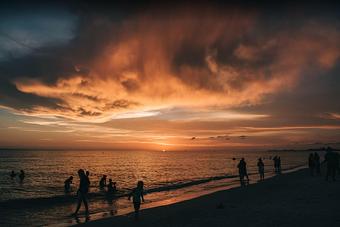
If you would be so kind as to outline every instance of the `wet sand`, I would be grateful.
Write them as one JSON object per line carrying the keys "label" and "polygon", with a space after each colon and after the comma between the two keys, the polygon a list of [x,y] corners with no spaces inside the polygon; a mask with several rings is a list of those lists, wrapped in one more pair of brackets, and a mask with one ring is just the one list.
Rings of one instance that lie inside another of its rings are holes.
{"label": "wet sand", "polygon": [[[340,180],[336,182],[326,182],[323,176],[310,177],[307,168],[299,171],[278,176],[271,178],[259,183],[250,185],[242,188],[235,188],[228,190],[218,192],[190,200],[177,203],[165,206],[142,210],[140,214],[140,219],[135,221],[132,214],[114,217],[93,221],[79,225],[83,227],[94,226],[179,226],[252,226],[250,227],[265,226],[277,227],[286,226],[340,226]],[[222,208],[217,208],[220,203],[224,204]],[[147,201],[147,194],[145,198]]]}

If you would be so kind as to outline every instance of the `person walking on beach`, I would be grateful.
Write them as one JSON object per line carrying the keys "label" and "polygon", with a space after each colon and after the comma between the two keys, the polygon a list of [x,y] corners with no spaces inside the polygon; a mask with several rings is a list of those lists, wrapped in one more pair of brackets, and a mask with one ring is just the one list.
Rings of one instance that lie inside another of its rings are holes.
{"label": "person walking on beach", "polygon": [[245,184],[244,177],[248,178],[247,179],[248,184],[249,182],[249,178],[247,172],[246,162],[245,162],[244,158],[242,158],[239,163],[237,167],[238,167],[239,171],[239,175],[241,184],[243,187]]}
{"label": "person walking on beach", "polygon": [[73,176],[71,176],[65,180],[64,183],[64,189],[65,193],[69,193],[71,188],[71,185],[73,180]]}
{"label": "person walking on beach", "polygon": [[22,183],[25,177],[25,172],[22,170],[20,170],[19,179],[20,179],[20,183]]}
{"label": "person walking on beach", "polygon": [[258,170],[260,177],[260,181],[264,180],[264,164],[261,158],[259,158],[258,160],[257,167],[258,165]]}
{"label": "person walking on beach", "polygon": [[131,193],[129,194],[128,198],[130,201],[131,197],[133,198],[133,202],[135,213],[135,219],[137,220],[139,217],[139,213],[141,202],[142,200],[144,203],[144,195],[143,197],[144,191],[144,185],[143,181],[138,181],[137,183],[137,187],[133,189]]}
{"label": "person walking on beach", "polygon": [[89,182],[87,177],[83,169],[79,169],[78,171],[78,175],[80,180],[79,187],[77,192],[78,202],[76,210],[74,214],[75,215],[77,215],[79,210],[82,203],[83,201],[85,208],[85,213],[87,214],[89,213],[88,206],[87,196],[89,188]]}
{"label": "person walking on beach", "polygon": [[313,154],[312,152],[309,156],[308,160],[308,164],[310,171],[310,175],[313,176],[314,176],[315,163],[315,159]]}
{"label": "person walking on beach", "polygon": [[320,157],[318,153],[316,152],[315,151],[314,156],[315,167],[316,173],[317,175],[321,175],[321,170]]}

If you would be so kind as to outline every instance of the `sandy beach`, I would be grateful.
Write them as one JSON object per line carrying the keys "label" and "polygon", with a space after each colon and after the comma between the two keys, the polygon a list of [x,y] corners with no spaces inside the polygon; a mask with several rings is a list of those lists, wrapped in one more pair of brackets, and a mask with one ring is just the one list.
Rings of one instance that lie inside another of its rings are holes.
{"label": "sandy beach", "polygon": [[[166,206],[142,210],[139,221],[135,221],[132,214],[97,220],[79,225],[84,227],[97,226],[209,226],[307,226],[340,226],[340,218],[338,209],[340,202],[340,181],[334,182],[326,182],[323,176],[309,176],[308,168],[294,172],[282,175],[271,178],[259,183],[250,185],[242,188],[240,187],[218,192],[190,200]],[[223,207],[217,206],[222,203]]]}

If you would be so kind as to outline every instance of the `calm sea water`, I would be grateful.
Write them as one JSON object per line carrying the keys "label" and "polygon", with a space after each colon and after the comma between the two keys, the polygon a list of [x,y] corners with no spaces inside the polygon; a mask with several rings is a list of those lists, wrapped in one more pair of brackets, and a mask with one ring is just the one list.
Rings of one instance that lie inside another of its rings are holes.
{"label": "calm sea water", "polygon": [[[148,151],[12,151],[0,151],[0,207],[1,216],[0,225],[52,225],[56,224],[68,225],[84,219],[75,220],[68,216],[74,211],[75,201],[73,197],[78,184],[77,170],[81,168],[90,171],[91,212],[92,220],[104,216],[121,214],[131,212],[131,205],[124,196],[113,200],[105,198],[105,193],[99,190],[98,186],[101,175],[105,174],[117,182],[118,194],[122,196],[135,186],[137,180],[143,180],[148,193],[145,197],[147,202],[143,207],[148,207],[166,204],[198,196],[213,191],[229,187],[237,183],[237,170],[236,166],[241,156],[246,159],[249,173],[257,173],[256,161],[261,156],[264,160],[267,176],[271,176],[273,170],[271,157],[277,155],[281,156],[283,169],[290,169],[306,164],[307,152],[259,152],[205,151],[178,151],[174,152]],[[70,196],[65,196],[63,189],[63,182],[70,175],[74,175],[73,191]],[[18,179],[10,179],[9,174],[12,169],[17,173],[22,168],[27,175],[22,184]],[[252,175],[251,179],[258,179],[258,175]]]}

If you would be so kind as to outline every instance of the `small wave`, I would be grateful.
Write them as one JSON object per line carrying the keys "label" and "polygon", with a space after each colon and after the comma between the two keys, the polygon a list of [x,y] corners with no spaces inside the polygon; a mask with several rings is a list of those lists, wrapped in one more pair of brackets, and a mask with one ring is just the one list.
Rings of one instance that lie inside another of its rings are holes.
{"label": "small wave", "polygon": [[239,176],[235,175],[223,175],[221,176],[217,176],[200,179],[184,182],[173,183],[168,185],[165,185],[160,187],[152,188],[145,190],[146,193],[160,192],[165,191],[174,190],[187,187],[193,186],[214,181],[231,178],[235,178]]}
{"label": "small wave", "polygon": [[[28,207],[37,206],[43,206],[55,204],[71,203],[75,202],[77,198],[76,194],[69,194],[67,195],[61,195],[49,197],[33,198],[18,199],[14,199],[2,201],[0,201],[0,207],[19,207],[30,206]],[[238,175],[219,175],[221,176],[216,176],[182,182],[176,182],[167,184],[159,187],[149,188],[145,190],[145,194],[174,190],[189,187],[210,182],[215,181],[226,179],[234,179],[238,178]],[[88,196],[90,200],[105,199],[109,197],[105,191],[101,191],[99,192],[90,192]],[[125,189],[117,191],[118,192],[114,195],[109,198],[117,198],[128,196],[130,189],[125,188]],[[302,167],[305,165],[299,165],[292,167],[288,168],[284,168],[283,171],[287,171],[297,169]],[[254,175],[258,173],[253,172],[248,175]]]}

